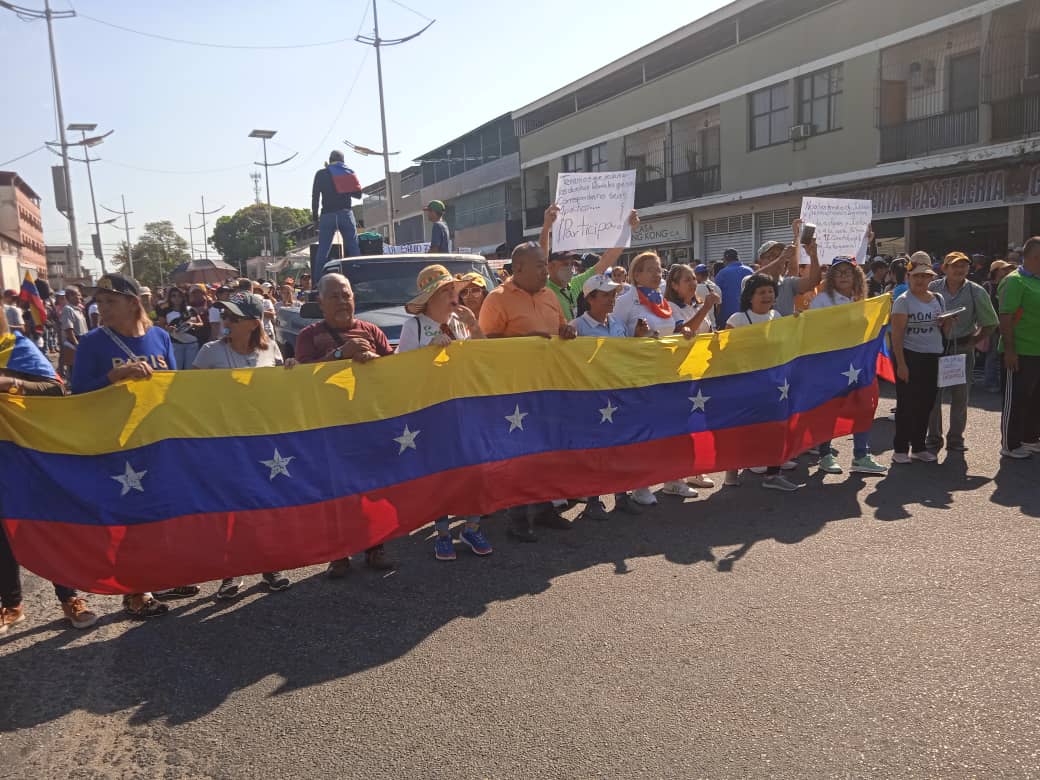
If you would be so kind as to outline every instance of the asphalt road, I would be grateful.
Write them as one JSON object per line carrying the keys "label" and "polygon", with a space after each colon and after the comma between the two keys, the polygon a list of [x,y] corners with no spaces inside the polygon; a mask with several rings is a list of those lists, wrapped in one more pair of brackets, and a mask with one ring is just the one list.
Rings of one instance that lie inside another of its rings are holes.
{"label": "asphalt road", "polygon": [[[502,519],[486,525],[497,552],[484,560],[460,551],[455,563],[436,562],[425,530],[389,545],[401,569],[386,577],[357,567],[345,581],[327,581],[318,568],[296,571],[292,590],[271,595],[254,588],[231,606],[214,600],[215,583],[162,619],[143,624],[124,619],[114,596],[90,599],[105,620],[87,633],[66,629],[47,583],[27,576],[29,620],[0,638],[0,778],[440,778],[1040,777],[1040,461],[999,461],[997,397],[981,393],[970,417],[967,455],[903,466],[884,479],[818,475],[803,456],[803,490],[791,496],[764,491],[752,475],[740,489],[715,489],[685,503],[666,497],[643,517],[576,522],[571,531],[544,531],[536,546],[510,542]],[[893,426],[880,419],[874,429],[875,450],[887,463]],[[839,461],[849,464],[851,442],[841,441]]]}

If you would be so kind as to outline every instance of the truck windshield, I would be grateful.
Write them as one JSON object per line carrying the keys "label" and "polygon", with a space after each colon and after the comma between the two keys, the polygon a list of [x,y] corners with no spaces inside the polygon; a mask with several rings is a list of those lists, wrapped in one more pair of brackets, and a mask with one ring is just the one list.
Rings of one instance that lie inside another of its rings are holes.
{"label": "truck windshield", "polygon": [[[401,306],[418,294],[416,279],[419,272],[428,265],[438,262],[435,258],[424,259],[355,261],[343,263],[344,273],[350,281],[355,295],[355,306],[358,311]],[[478,262],[445,260],[441,262],[452,275],[478,272],[488,280],[488,289],[494,288],[495,282],[489,276],[486,264]]]}

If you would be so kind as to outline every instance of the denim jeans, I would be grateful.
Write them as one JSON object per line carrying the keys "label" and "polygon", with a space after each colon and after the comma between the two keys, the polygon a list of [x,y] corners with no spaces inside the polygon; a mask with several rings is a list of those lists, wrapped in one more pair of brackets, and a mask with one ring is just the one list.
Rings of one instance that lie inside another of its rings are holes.
{"label": "denim jeans", "polygon": [[[435,521],[434,525],[437,533],[443,535],[449,533],[451,520],[449,516],[445,516]],[[469,525],[479,526],[480,518],[479,514],[473,516],[466,516],[462,518],[468,526]]]}
{"label": "denim jeans", "polygon": [[194,360],[198,353],[200,348],[198,342],[184,343],[180,343],[173,340],[172,344],[175,362],[178,370],[192,369]]}
{"label": "denim jeans", "polygon": [[324,266],[327,261],[334,235],[339,230],[343,241],[344,256],[349,257],[357,256],[361,254],[357,236],[357,230],[353,212],[349,209],[344,209],[339,211],[322,213],[319,218],[319,239],[318,250],[311,270],[312,276],[312,287],[315,288],[320,277]]}
{"label": "denim jeans", "polygon": [[[866,431],[853,433],[853,459],[859,459],[864,457],[870,453],[869,445],[870,430]],[[818,448],[822,456],[829,453],[834,454],[834,452],[831,448],[832,439],[820,444]]]}

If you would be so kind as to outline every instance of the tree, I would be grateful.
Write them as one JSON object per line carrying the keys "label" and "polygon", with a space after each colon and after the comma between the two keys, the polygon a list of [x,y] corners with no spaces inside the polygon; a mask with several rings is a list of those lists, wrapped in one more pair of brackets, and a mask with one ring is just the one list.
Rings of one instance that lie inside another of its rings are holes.
{"label": "tree", "polygon": [[[268,238],[267,210],[265,205],[252,204],[239,210],[233,216],[223,216],[218,219],[211,240],[212,244],[228,263],[237,265],[249,258],[261,255]],[[280,255],[290,251],[294,246],[294,242],[283,234],[311,222],[310,212],[306,209],[272,206],[272,222]]]}
{"label": "tree", "polygon": [[[133,247],[133,266],[134,276],[140,284],[155,288],[165,286],[174,267],[191,259],[188,250],[188,242],[177,233],[169,220],[145,223],[143,233]],[[120,273],[129,274],[125,241],[113,258]]]}

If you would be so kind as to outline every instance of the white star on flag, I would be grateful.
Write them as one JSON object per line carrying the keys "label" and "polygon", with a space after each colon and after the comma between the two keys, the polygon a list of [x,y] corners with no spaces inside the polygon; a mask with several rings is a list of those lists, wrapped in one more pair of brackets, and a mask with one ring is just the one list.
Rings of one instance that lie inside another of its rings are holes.
{"label": "white star on flag", "polygon": [[857,384],[859,376],[862,371],[861,369],[856,369],[851,362],[847,372],[841,372],[843,376],[847,376],[849,386]]}
{"label": "white star on flag", "polygon": [[409,448],[417,450],[415,439],[422,431],[409,431],[407,423],[401,436],[394,438],[394,441],[400,445],[399,455],[404,453],[405,450]]}
{"label": "white star on flag", "polygon": [[275,447],[273,458],[269,460],[260,461],[260,463],[270,469],[269,481],[272,481],[277,476],[281,474],[292,479],[287,467],[288,465],[296,456],[291,456],[283,458]]}
{"label": "white star on flag", "polygon": [[517,404],[513,414],[505,417],[505,418],[510,424],[509,432],[512,432],[517,429],[523,431],[523,418],[526,417],[529,413],[521,413]]}
{"label": "white star on flag", "polygon": [[605,407],[598,410],[602,416],[600,423],[608,422],[613,423],[613,414],[618,408],[613,406],[611,401],[608,398],[608,405]]}
{"label": "white star on flag", "polygon": [[702,391],[699,388],[696,396],[688,397],[692,404],[691,412],[700,410],[699,411],[704,412],[706,403],[710,400],[711,397],[703,395]]}
{"label": "white star on flag", "polygon": [[128,461],[125,464],[125,470],[123,474],[110,477],[122,485],[120,496],[126,496],[132,489],[143,493],[142,479],[146,474],[148,470],[143,470],[139,472],[134,471]]}
{"label": "white star on flag", "polygon": [[780,400],[789,400],[789,393],[790,387],[789,382],[785,378],[785,383],[781,386],[777,386],[777,388],[780,392]]}

